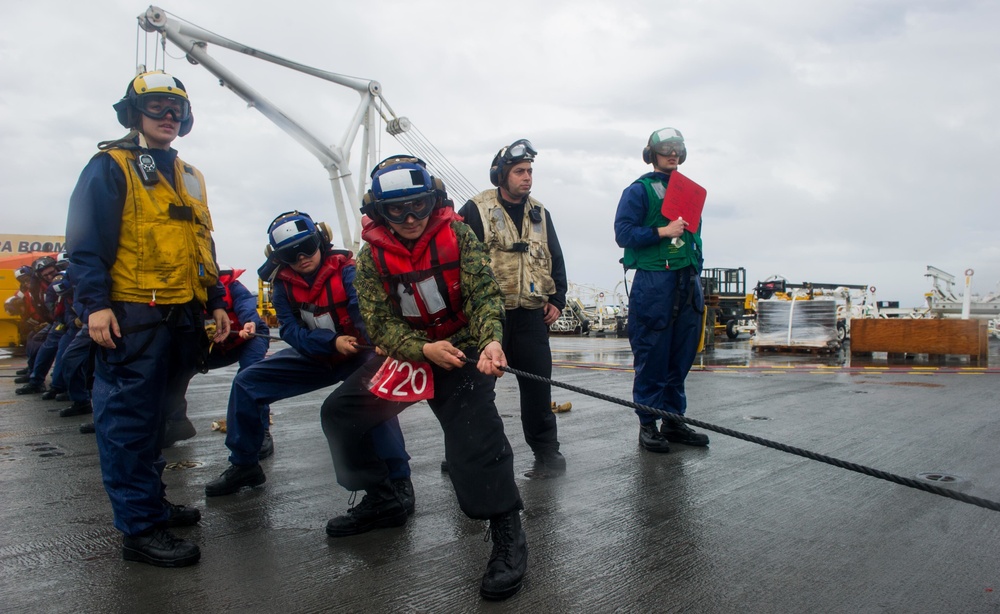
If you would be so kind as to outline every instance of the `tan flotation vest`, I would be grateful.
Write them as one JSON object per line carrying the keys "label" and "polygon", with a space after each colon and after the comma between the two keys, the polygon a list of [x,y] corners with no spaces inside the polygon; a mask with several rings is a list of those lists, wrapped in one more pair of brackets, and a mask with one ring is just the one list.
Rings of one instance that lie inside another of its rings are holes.
{"label": "tan flotation vest", "polygon": [[[505,298],[505,309],[521,308],[540,309],[556,291],[554,282],[551,275],[552,259],[547,243],[546,216],[542,204],[529,196],[526,203],[520,232],[497,198],[497,190],[487,190],[472,198],[472,202],[477,206],[483,226],[485,244],[490,253],[493,269]],[[536,207],[542,220],[534,223],[528,212]]]}

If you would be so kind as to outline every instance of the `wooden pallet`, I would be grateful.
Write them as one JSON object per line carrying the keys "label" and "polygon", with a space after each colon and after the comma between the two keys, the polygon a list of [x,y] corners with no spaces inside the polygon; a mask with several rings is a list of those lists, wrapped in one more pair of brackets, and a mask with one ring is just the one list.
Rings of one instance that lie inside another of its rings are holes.
{"label": "wooden pallet", "polygon": [[810,355],[822,355],[835,353],[842,349],[838,346],[816,346],[794,345],[753,345],[752,348],[756,351],[778,353],[809,354]]}
{"label": "wooden pallet", "polygon": [[955,355],[967,355],[972,362],[986,364],[988,359],[988,324],[986,320],[925,319],[892,318],[888,319],[852,319],[851,324],[851,355],[885,352],[891,354],[927,354],[932,356]]}

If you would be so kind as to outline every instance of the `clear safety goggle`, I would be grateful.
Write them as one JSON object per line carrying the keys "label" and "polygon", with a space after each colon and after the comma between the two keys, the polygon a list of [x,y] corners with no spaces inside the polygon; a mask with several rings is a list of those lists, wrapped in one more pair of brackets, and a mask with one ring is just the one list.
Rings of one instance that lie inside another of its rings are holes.
{"label": "clear safety goggle", "polygon": [[426,196],[418,199],[404,200],[396,202],[389,201],[378,203],[380,211],[385,219],[392,223],[401,224],[405,222],[408,217],[412,215],[417,220],[422,220],[428,217],[432,212],[434,208],[434,198],[431,196]]}
{"label": "clear safety goggle", "polygon": [[669,155],[674,154],[679,156],[685,154],[685,146],[681,136],[677,131],[671,128],[665,128],[655,133],[653,140],[657,141],[650,147],[654,152],[661,155]]}
{"label": "clear safety goggle", "polygon": [[320,247],[320,238],[314,233],[290,245],[274,250],[274,256],[281,262],[289,265],[294,264],[298,261],[300,255],[309,258],[313,256]]}
{"label": "clear safety goggle", "polygon": [[170,114],[175,122],[183,122],[190,118],[190,105],[188,100],[170,94],[145,94],[138,97],[137,108],[143,114],[153,119],[160,119]]}
{"label": "clear safety goggle", "polygon": [[522,139],[515,142],[508,147],[504,153],[504,158],[508,161],[527,159],[532,159],[537,155],[537,151],[533,147],[530,141],[526,139]]}

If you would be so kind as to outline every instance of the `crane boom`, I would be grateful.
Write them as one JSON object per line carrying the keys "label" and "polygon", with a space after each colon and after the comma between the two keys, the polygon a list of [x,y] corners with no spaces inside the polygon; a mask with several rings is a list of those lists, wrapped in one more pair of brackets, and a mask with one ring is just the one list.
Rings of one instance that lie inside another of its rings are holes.
{"label": "crane boom", "polygon": [[[183,51],[191,63],[201,65],[251,107],[256,109],[315,156],[327,172],[332,186],[338,225],[344,246],[357,252],[361,241],[361,223],[360,204],[367,187],[367,173],[377,162],[377,122],[380,117],[386,124],[388,133],[396,137],[408,131],[413,124],[406,118],[397,116],[382,96],[382,88],[378,81],[355,78],[307,66],[226,38],[170,15],[162,9],[152,5],[138,17],[139,25],[146,32],[159,33]],[[339,144],[328,146],[307,129],[210,55],[206,51],[209,43],[354,90],[361,98]],[[357,176],[350,169],[350,156],[359,132],[363,131],[360,160],[357,165]]]}

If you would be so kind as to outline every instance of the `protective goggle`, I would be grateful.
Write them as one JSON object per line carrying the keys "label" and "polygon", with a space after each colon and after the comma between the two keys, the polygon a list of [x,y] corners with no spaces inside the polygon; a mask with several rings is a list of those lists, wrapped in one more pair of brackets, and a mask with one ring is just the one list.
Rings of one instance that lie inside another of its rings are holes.
{"label": "protective goggle", "polygon": [[651,145],[651,149],[658,154],[667,156],[673,154],[680,156],[684,154],[686,150],[683,140],[679,133],[672,128],[666,128],[654,133],[652,140],[658,141]]}
{"label": "protective goggle", "polygon": [[145,94],[138,97],[136,104],[138,110],[144,115],[153,119],[160,119],[170,114],[175,122],[186,122],[190,117],[190,105],[189,101],[180,97],[167,94]]}
{"label": "protective goggle", "polygon": [[533,160],[537,153],[528,139],[522,139],[515,142],[506,148],[502,155],[503,159],[508,162],[518,160]]}
{"label": "protective goggle", "polygon": [[307,236],[293,244],[274,250],[273,255],[282,263],[291,265],[296,263],[301,255],[310,258],[320,249],[320,239],[316,233]]}
{"label": "protective goggle", "polygon": [[380,212],[385,219],[392,223],[401,224],[405,222],[408,217],[412,215],[418,221],[427,218],[431,214],[434,209],[435,199],[431,196],[426,196],[418,199],[401,200],[396,202],[390,201],[385,201],[377,204]]}
{"label": "protective goggle", "polygon": [[654,152],[660,155],[667,156],[673,155],[678,157],[682,155],[686,152],[685,146],[681,143],[675,142],[662,142],[654,144],[651,148]]}

